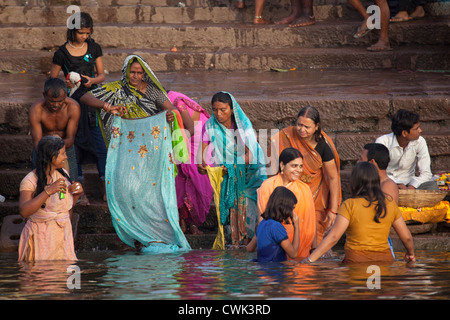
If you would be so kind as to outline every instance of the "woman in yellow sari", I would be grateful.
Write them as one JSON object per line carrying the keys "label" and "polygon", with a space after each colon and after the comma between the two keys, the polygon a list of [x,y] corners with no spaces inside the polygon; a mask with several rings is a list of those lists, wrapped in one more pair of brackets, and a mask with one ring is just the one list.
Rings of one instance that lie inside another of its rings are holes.
{"label": "woman in yellow sari", "polygon": [[[297,203],[294,210],[299,219],[299,248],[296,260],[300,260],[309,255],[311,249],[315,247],[314,241],[316,232],[316,221],[314,203],[311,191],[307,184],[299,180],[303,170],[303,157],[299,150],[292,148],[287,148],[282,151],[279,158],[279,170],[278,174],[264,181],[257,192],[258,220],[258,224],[262,219],[261,214],[265,211],[268,201],[273,191],[279,186],[283,186],[292,191],[297,198]],[[284,224],[290,241],[293,242],[294,231],[293,224]]]}
{"label": "woman in yellow sari", "polygon": [[322,241],[324,231],[333,224],[336,218],[336,214],[342,199],[340,176],[340,162],[338,154],[330,137],[321,130],[320,117],[319,113],[315,107],[308,106],[301,109],[297,117],[296,125],[282,129],[279,133],[272,137],[272,155],[277,156],[280,152],[286,148],[291,147],[298,149],[303,156],[303,172],[300,178],[302,181],[309,185],[314,199],[317,225],[317,245]]}

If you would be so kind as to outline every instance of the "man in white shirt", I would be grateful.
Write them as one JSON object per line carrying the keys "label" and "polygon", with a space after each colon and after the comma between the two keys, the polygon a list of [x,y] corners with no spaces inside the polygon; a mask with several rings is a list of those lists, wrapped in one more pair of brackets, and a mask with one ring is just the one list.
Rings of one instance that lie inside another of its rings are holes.
{"label": "man in white shirt", "polygon": [[[395,181],[400,189],[407,189],[438,190],[437,184],[432,179],[432,175],[430,166],[431,162],[430,157],[425,139],[421,135],[420,122],[420,118],[418,114],[401,108],[393,117],[391,127],[393,132],[382,136],[376,139],[376,143],[384,144],[389,150],[390,161],[386,170],[388,177]],[[416,175],[416,167],[417,166],[419,175]]]}

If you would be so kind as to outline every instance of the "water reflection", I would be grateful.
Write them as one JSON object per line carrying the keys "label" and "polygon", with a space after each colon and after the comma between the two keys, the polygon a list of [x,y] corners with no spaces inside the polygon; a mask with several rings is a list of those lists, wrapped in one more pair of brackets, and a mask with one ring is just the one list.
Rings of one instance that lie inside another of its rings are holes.
{"label": "water reflection", "polygon": [[[92,252],[78,253],[80,260],[75,263],[81,270],[81,289],[68,289],[67,284],[68,275],[67,268],[73,263],[63,262],[18,263],[15,256],[0,254],[0,298],[5,299],[180,299],[191,300],[224,299],[447,299],[450,292],[449,252],[417,252],[418,261],[410,266],[399,260],[390,265],[379,265],[380,289],[368,289],[368,278],[373,274],[367,269],[368,265],[345,265],[341,263],[342,255],[338,253],[313,265],[300,264],[291,262],[283,263],[263,263],[250,262],[255,256],[242,251],[193,250],[185,253],[152,255],[138,254],[134,252]],[[397,253],[397,258],[403,257]]]}

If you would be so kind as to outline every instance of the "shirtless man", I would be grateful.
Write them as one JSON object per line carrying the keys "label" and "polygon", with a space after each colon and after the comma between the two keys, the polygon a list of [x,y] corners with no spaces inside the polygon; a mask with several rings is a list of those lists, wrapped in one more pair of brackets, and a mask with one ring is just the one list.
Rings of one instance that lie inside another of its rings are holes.
{"label": "shirtless man", "polygon": [[[67,90],[65,82],[58,78],[50,78],[45,82],[44,87],[43,98],[32,105],[29,112],[29,117],[30,127],[33,144],[33,150],[32,161],[34,165],[37,146],[42,137],[48,135],[57,135],[64,140],[68,162],[69,175],[74,182],[78,179],[78,169],[74,143],[81,112],[80,104],[72,98],[67,97]],[[85,94],[80,100],[84,103],[89,103],[92,107],[101,108],[106,111],[120,115],[124,114],[124,107],[111,105],[101,101],[89,94]],[[84,192],[81,196],[81,205],[89,205],[89,202]]]}
{"label": "shirtless man", "polygon": [[72,180],[76,180],[78,175],[77,172],[77,165],[75,153],[73,146],[80,116],[80,105],[75,101],[67,96],[66,86],[63,80],[55,78],[46,80],[44,87],[43,98],[32,105],[29,111],[29,117],[30,127],[33,144],[33,162],[34,164],[35,153],[39,142],[43,136],[52,135],[56,135],[60,137],[64,140],[69,164],[69,174]]}
{"label": "shirtless man", "polygon": [[380,182],[381,188],[384,193],[388,195],[398,204],[399,189],[396,183],[391,179],[387,176],[386,169],[389,163],[390,159],[389,154],[389,150],[384,145],[377,143],[370,143],[365,145],[359,157],[358,162],[364,161],[369,162],[373,164],[377,167],[380,177]]}

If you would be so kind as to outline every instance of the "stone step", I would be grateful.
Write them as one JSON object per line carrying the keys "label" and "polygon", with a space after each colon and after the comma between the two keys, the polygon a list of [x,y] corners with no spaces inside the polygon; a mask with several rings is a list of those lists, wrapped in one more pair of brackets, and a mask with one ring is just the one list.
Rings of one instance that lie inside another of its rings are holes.
{"label": "stone step", "polygon": [[[208,7],[206,6],[215,7],[233,7],[236,1],[236,0],[164,0],[0,0],[0,6],[4,7],[11,6],[22,6],[26,8],[35,7],[44,7],[67,6],[71,4],[79,6],[81,10],[85,7],[101,7],[142,6],[173,7],[180,6],[180,2],[187,7]],[[345,4],[348,0],[315,0],[314,3],[318,5],[322,5],[326,4],[331,5]],[[277,5],[280,6],[289,5],[289,0],[265,0],[265,6]],[[246,6],[250,6],[254,4],[250,1],[246,1]],[[430,3],[442,3],[438,0],[431,0]],[[368,1],[362,1],[362,3],[366,3]]]}
{"label": "stone step", "polygon": [[[10,135],[4,134],[0,136],[0,145],[5,146],[0,149],[0,164],[9,166],[8,170],[13,170],[15,165],[25,167],[29,162],[32,146],[31,137],[28,135]],[[366,143],[373,142],[380,136],[389,131],[381,132],[345,132],[335,133],[327,130],[324,125],[324,128],[332,138],[335,144],[342,162],[354,161],[358,159],[360,151]],[[431,157],[435,157],[450,156],[450,132],[440,133],[426,133],[422,135],[426,139]],[[258,132],[260,139],[263,132]],[[270,129],[276,129],[271,127],[267,132],[270,133]]]}
{"label": "stone step", "polygon": [[[374,142],[382,133],[340,133],[336,134],[330,134],[334,141],[341,160],[341,169],[346,170],[352,167],[356,162],[363,147],[367,143]],[[450,169],[450,134],[423,135],[427,142],[431,158],[431,168],[433,173],[446,172]],[[0,194],[4,196],[8,199],[18,199],[19,193],[19,185],[24,176],[31,170],[27,167],[19,168],[8,167],[4,165],[0,168]],[[83,186],[87,196],[91,200],[99,200],[103,197],[102,185],[98,176],[98,172],[93,168],[83,170],[83,174],[85,181]],[[23,156],[28,158],[31,148],[27,151],[22,150]],[[341,177],[343,181],[347,181],[349,178],[347,171],[347,175],[343,173]],[[20,155],[16,154],[15,166],[20,162],[17,159]],[[2,143],[6,140],[4,135],[0,135]],[[9,160],[2,154],[1,160],[4,164],[4,159]]]}
{"label": "stone step", "polygon": [[[94,28],[103,23],[126,24],[158,23],[193,24],[201,22],[216,23],[251,23],[254,15],[254,6],[249,6],[244,10],[239,10],[233,7],[189,6],[184,7],[174,6],[136,5],[125,5],[127,6],[87,7],[80,6],[81,10],[87,12],[92,16],[94,23]],[[0,13],[0,24],[15,26],[59,26],[67,26],[67,19],[72,15],[67,13],[67,6],[36,7],[12,6],[7,6]],[[347,4],[341,5],[317,5],[313,8],[316,19],[320,21],[325,20],[348,19],[356,20],[360,17],[357,12]],[[267,6],[264,11],[264,17],[273,21],[278,20],[289,14],[289,4],[282,6]],[[431,15],[436,16],[433,11],[429,11]]]}
{"label": "stone step", "polygon": [[[232,71],[268,71],[272,68],[287,69],[293,68],[306,70],[317,69],[325,69],[370,70],[378,69],[437,70],[450,70],[450,52],[447,46],[416,46],[412,47],[396,47],[394,51],[378,53],[369,53],[364,47],[358,48],[258,48],[220,49],[208,52],[202,51],[194,51],[181,48],[174,52],[169,50],[149,49],[138,49],[132,50],[107,48],[103,50],[103,62],[109,73],[121,71],[124,59],[132,53],[142,56],[144,60],[152,62],[152,68],[154,72],[198,71],[203,70]],[[0,70],[10,70],[45,73],[50,71],[54,51],[28,50],[0,51]],[[370,42],[366,42],[368,47]]]}
{"label": "stone step", "polygon": [[[74,242],[76,252],[84,251],[129,250],[133,250],[120,240],[116,233],[106,233],[104,234],[78,234]],[[186,234],[186,238],[192,249],[211,249],[217,234],[213,233],[207,233],[209,234],[197,235]],[[16,242],[5,250],[5,248],[0,247],[0,252],[17,252],[18,246]]]}
{"label": "stone step", "polygon": [[[244,24],[219,24],[201,23],[193,25],[173,24],[146,24],[132,25],[126,24],[118,26],[113,24],[96,26],[93,38],[104,48],[126,48],[130,51],[143,48],[152,49],[171,50],[174,46],[180,49],[204,52],[211,52],[226,48],[232,49],[239,48],[316,48],[351,46],[353,47],[364,46],[376,39],[378,29],[371,32],[368,37],[357,40],[352,37],[360,22],[356,21],[345,22],[337,21],[319,21],[314,25],[307,28],[291,28],[279,25],[259,26]],[[450,32],[447,20],[442,18],[429,18],[401,24],[391,24],[389,36],[392,46],[407,45],[435,45],[439,46],[449,44]],[[13,27],[5,26],[0,28],[2,35],[0,50],[31,49],[39,50],[56,48],[65,42],[66,26]]]}
{"label": "stone step", "polygon": [[[179,1],[135,1],[115,2],[110,1],[99,1],[77,2],[78,7],[92,16],[95,26],[104,23],[114,23],[118,24],[127,23],[139,24],[144,23],[195,23],[199,22],[220,23],[235,22],[239,23],[252,22],[254,14],[254,3],[248,0],[245,9],[235,9],[233,1],[211,1],[201,0]],[[35,1],[21,2],[12,3],[3,0],[4,4],[0,15],[0,24],[39,26],[44,25],[66,25],[68,19],[72,12],[67,12],[68,4],[57,3],[53,4],[46,1]],[[345,1],[324,0],[326,1],[315,1],[313,9],[316,20],[355,19],[360,19],[359,13]],[[289,14],[290,10],[290,1],[283,0],[281,1],[267,1],[264,7],[263,14],[266,19],[277,20]],[[426,4],[424,8],[428,17],[450,16],[450,5],[446,2],[434,2]]]}
{"label": "stone step", "polygon": [[[127,249],[128,247],[120,240],[115,231],[111,221],[111,216],[107,206],[103,201],[91,201],[91,205],[84,207],[76,204],[73,212],[78,215],[77,232],[76,231],[75,246],[76,250],[108,250]],[[17,237],[20,233],[24,225],[23,221],[16,225],[11,222],[19,215],[18,201],[7,201],[4,203],[0,203],[0,228],[1,232],[0,247],[0,252],[17,250],[18,241]],[[217,220],[214,209],[208,216],[203,226],[199,226],[203,233],[202,235],[196,235],[186,234],[186,237],[192,248],[196,249],[205,248],[211,248],[216,236]],[[9,240],[11,236],[15,237]]]}
{"label": "stone step", "polygon": [[[280,128],[291,125],[299,109],[306,105],[312,105],[318,108],[321,113],[323,125],[327,132],[388,132],[390,127],[389,115],[400,108],[412,109],[421,113],[423,130],[427,133],[447,133],[450,126],[450,102],[448,98],[448,89],[450,81],[446,73],[436,72],[401,72],[389,70],[355,71],[339,70],[299,70],[288,72],[235,72],[199,71],[156,74],[164,87],[184,93],[196,100],[211,114],[210,99],[216,91],[225,90],[234,95],[251,120],[255,129],[263,129]],[[27,134],[29,129],[28,120],[28,110],[30,105],[42,97],[42,89],[46,76],[37,74],[10,74],[0,73],[0,134]],[[6,146],[2,154],[10,154],[8,163],[14,163],[14,141],[11,147]],[[117,73],[107,75],[106,81],[118,80],[122,77]]]}

